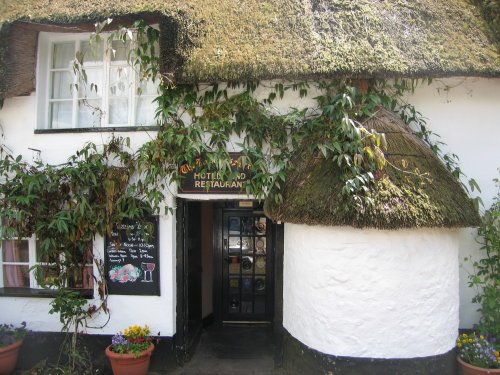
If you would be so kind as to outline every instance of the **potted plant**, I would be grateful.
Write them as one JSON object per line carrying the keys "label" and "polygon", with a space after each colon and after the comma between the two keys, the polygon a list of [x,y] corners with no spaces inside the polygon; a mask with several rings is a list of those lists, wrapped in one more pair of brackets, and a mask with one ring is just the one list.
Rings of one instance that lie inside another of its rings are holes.
{"label": "potted plant", "polygon": [[148,371],[150,359],[152,353],[154,349],[153,339],[148,325],[143,326],[135,325],[127,328],[123,331],[113,336],[111,345],[106,348],[105,353],[110,361],[114,375],[146,375]]}
{"label": "potted plant", "polygon": [[9,374],[13,372],[17,363],[18,353],[24,338],[27,334],[26,323],[22,322],[20,327],[16,327],[11,324],[0,324],[0,374]]}
{"label": "potted plant", "polygon": [[475,332],[470,334],[464,333],[457,338],[458,361],[463,375],[500,374],[500,352],[496,350],[494,344],[486,339],[482,334],[478,336]]}

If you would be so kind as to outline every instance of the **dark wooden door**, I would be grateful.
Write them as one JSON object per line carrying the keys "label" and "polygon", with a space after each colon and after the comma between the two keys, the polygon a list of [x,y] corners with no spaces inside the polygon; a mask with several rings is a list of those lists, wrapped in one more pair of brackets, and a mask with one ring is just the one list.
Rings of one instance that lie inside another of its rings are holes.
{"label": "dark wooden door", "polygon": [[200,337],[202,325],[201,286],[201,207],[199,202],[190,202],[182,199],[178,199],[176,216],[177,222],[177,265],[176,269],[177,275],[177,318],[175,344],[177,361],[181,364],[189,360]]}
{"label": "dark wooden door", "polygon": [[272,322],[273,316],[274,275],[273,260],[274,247],[272,242],[271,229],[272,223],[261,212],[250,210],[235,209],[231,210],[223,210],[221,217],[221,248],[219,261],[222,269],[220,274],[221,279],[219,283],[222,294],[220,310],[223,322]]}

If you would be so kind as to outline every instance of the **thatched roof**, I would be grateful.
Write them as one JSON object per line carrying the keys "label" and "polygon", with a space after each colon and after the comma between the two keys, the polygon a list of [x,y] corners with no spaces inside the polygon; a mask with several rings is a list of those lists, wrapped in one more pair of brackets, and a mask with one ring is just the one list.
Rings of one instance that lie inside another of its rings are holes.
{"label": "thatched roof", "polygon": [[14,46],[25,38],[33,40],[38,24],[72,25],[98,21],[108,17],[153,15],[157,17],[162,29],[162,56],[165,70],[175,72],[177,79],[185,81],[206,81],[285,78],[289,79],[347,75],[359,77],[413,76],[420,77],[458,75],[475,76],[500,76],[500,60],[497,45],[493,42],[481,10],[466,0],[418,0],[410,1],[388,0],[384,1],[372,0],[347,1],[339,0],[135,0],[110,1],[103,0],[17,0],[4,3],[0,19],[13,27],[3,27],[0,33],[0,76],[5,77],[0,83],[0,98],[20,94],[27,90],[25,82],[14,90],[19,61],[34,66],[35,49]]}
{"label": "thatched roof", "polygon": [[377,179],[369,196],[373,199],[373,206],[364,205],[360,208],[353,199],[340,193],[344,183],[338,178],[339,172],[337,165],[322,158],[307,156],[303,156],[294,163],[295,169],[290,172],[283,190],[283,204],[275,205],[272,199],[266,201],[265,209],[268,216],[275,220],[300,224],[339,226],[370,227],[385,229],[428,227],[465,227],[479,225],[479,217],[472,201],[457,181],[427,146],[411,132],[398,115],[381,108],[375,115],[364,123],[365,127],[385,134],[387,142],[387,150],[385,154],[388,163],[381,176]]}

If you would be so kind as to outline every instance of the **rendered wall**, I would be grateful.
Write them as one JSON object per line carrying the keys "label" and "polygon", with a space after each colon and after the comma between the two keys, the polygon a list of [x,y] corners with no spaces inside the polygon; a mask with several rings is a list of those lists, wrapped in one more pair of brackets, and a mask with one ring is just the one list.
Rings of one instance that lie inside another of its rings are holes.
{"label": "rendered wall", "polygon": [[458,239],[456,230],[397,230],[385,231],[370,229],[359,230],[347,227],[328,227],[285,224],[284,285],[283,301],[284,305],[283,325],[293,337],[311,348],[323,353],[339,356],[374,358],[410,358],[431,356],[446,353],[454,347],[458,328]]}
{"label": "rendered wall", "polygon": [[[463,171],[478,181],[483,191],[482,196],[487,208],[495,192],[491,181],[497,174],[496,168],[500,166],[500,155],[498,151],[498,140],[500,136],[500,79],[445,79],[434,81],[431,85],[421,84],[408,99],[427,118],[430,129],[441,135],[443,141],[449,145],[449,150],[460,156]],[[175,217],[162,216],[160,221],[161,297],[121,296],[110,296],[111,321],[103,331],[90,330],[91,333],[113,333],[127,325],[149,323],[153,331],[169,336],[175,334]],[[100,145],[108,140],[112,133],[78,133],[34,134],[36,126],[36,98],[34,93],[30,96],[6,99],[0,113],[0,124],[3,136],[2,142],[16,155],[21,154],[29,160],[34,154],[28,148],[40,149],[42,161],[55,164],[64,163],[70,155],[90,140]],[[15,323],[25,319],[33,330],[60,331],[59,317],[48,315],[50,299],[0,297],[0,322]],[[460,270],[460,327],[471,327],[477,320],[476,307],[470,303],[473,292],[467,286],[467,263]],[[314,106],[313,97],[317,95],[311,87],[307,98],[301,99],[297,92],[286,91],[284,100],[275,102],[277,111],[284,112],[291,107]],[[473,230],[460,230],[457,234],[460,244],[460,259],[469,254],[478,255],[479,246],[475,243]],[[154,132],[114,133],[131,138],[132,148],[155,136]],[[239,199],[236,195],[187,195],[181,195],[193,199]],[[275,82],[264,81],[255,93],[261,98],[266,98]],[[94,245],[97,250],[103,252],[102,239],[97,239]],[[165,204],[174,205],[173,197]]]}
{"label": "rendered wall", "polygon": [[[460,166],[463,172],[470,178],[474,178],[479,184],[481,188],[481,193],[474,191],[473,196],[480,195],[484,203],[484,208],[489,208],[497,191],[491,179],[499,176],[500,158],[500,79],[466,78],[448,78],[446,79],[435,79],[430,86],[426,84],[420,84],[408,99],[422,114],[427,120],[427,124],[430,129],[441,136],[440,140],[448,145],[442,148],[448,152],[457,154],[460,159]],[[465,257],[471,256],[476,259],[482,256],[476,238],[477,231],[473,229],[464,229],[459,232],[460,240],[459,256],[460,264],[460,328],[470,328],[479,320],[478,306],[470,302],[476,292],[467,285],[469,273],[473,272],[470,261],[464,261]]]}
{"label": "rendered wall", "polygon": [[[153,333],[159,332],[163,336],[172,336],[175,332],[175,251],[175,217],[162,215],[159,222],[160,242],[160,265],[161,273],[160,284],[161,296],[136,296],[110,295],[108,301],[111,317],[109,323],[102,329],[88,329],[87,333],[112,334],[132,324],[149,324]],[[111,138],[111,133],[78,133],[34,134],[35,124],[35,95],[25,97],[19,97],[5,100],[4,106],[0,111],[0,122],[4,136],[3,143],[16,155],[22,154],[29,161],[34,153],[27,148],[41,149],[41,157],[44,162],[59,164],[66,162],[67,158],[89,141],[101,145]],[[50,298],[0,297],[0,322],[19,324],[23,320],[27,322],[30,329],[37,331],[60,331],[61,325],[57,314],[53,315],[48,314]],[[117,132],[114,134],[131,137],[131,144],[133,149],[155,135],[144,132],[122,133]],[[94,252],[103,260],[104,244],[103,238],[97,238],[94,242]],[[100,326],[108,317],[102,314],[95,321],[90,323],[94,326]],[[170,200],[167,204],[173,204]]]}

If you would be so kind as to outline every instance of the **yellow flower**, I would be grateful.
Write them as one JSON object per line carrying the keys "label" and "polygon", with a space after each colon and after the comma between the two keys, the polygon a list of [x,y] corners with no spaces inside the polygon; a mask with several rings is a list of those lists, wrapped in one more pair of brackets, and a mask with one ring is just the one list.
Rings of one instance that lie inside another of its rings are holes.
{"label": "yellow flower", "polygon": [[480,335],[480,340],[484,340],[484,336],[482,335]]}
{"label": "yellow flower", "polygon": [[462,345],[463,344],[459,343],[457,344],[458,348],[462,347]]}

